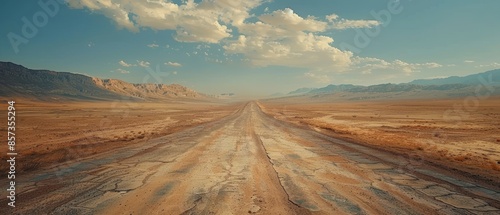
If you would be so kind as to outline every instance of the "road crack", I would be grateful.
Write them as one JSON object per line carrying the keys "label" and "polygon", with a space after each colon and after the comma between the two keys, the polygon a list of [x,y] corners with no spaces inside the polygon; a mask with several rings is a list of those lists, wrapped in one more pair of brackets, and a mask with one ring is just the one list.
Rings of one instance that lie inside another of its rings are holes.
{"label": "road crack", "polygon": [[254,131],[252,131],[252,137],[256,143],[262,147],[263,152],[266,156],[271,168],[274,172],[275,173],[279,183],[278,183],[285,194],[286,194],[288,202],[296,206],[297,207],[302,208],[301,206],[291,200],[290,194],[287,192],[283,184],[282,183],[280,178],[281,178],[278,172],[274,167],[274,164],[271,157],[269,155],[266,148],[263,143],[262,141]]}

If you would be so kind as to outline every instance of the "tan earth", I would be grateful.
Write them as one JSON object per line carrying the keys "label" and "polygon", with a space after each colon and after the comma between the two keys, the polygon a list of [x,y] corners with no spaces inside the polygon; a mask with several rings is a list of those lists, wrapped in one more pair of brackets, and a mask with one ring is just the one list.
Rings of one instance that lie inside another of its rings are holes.
{"label": "tan earth", "polygon": [[[416,108],[412,102],[369,104],[352,103],[300,104],[266,101],[234,104],[190,103],[136,103],[114,104],[99,102],[94,103],[48,104],[20,104],[16,110],[19,116],[17,126],[19,152],[16,208],[7,208],[7,198],[0,199],[0,208],[10,214],[500,214],[500,182],[496,162],[499,154],[498,133],[499,101],[495,100],[482,102],[478,112],[470,113],[471,118],[462,120],[463,130],[458,130],[431,114],[439,114],[457,100],[427,103],[419,102],[422,106]],[[440,142],[426,136],[437,127],[444,130],[432,135],[436,139],[446,139]],[[466,144],[471,139],[485,145]],[[460,153],[467,155],[467,159],[455,159]],[[7,178],[3,174],[0,183],[7,185]],[[483,167],[476,156],[484,158]],[[482,119],[476,113],[489,114]],[[2,173],[6,172],[6,164],[2,163]],[[1,156],[7,151],[2,147]]]}
{"label": "tan earth", "polygon": [[266,101],[264,111],[278,119],[290,122],[299,125],[305,125],[319,132],[349,140],[359,143],[403,154],[416,160],[431,160],[436,164],[457,168],[472,173],[487,177],[498,182],[500,177],[500,98],[494,97],[487,99],[479,100],[475,103],[466,98],[451,99],[379,101],[366,101],[350,102],[346,101],[298,102],[293,99],[278,102],[274,101]]}

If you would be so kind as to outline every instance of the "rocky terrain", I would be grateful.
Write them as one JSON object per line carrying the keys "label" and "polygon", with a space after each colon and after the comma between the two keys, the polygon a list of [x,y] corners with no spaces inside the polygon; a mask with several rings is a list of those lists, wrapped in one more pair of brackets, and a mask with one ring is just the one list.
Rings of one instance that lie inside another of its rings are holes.
{"label": "rocky terrain", "polygon": [[92,78],[96,85],[110,91],[121,95],[133,97],[137,98],[152,99],[177,98],[203,98],[204,96],[200,94],[195,91],[181,85],[175,84],[168,85],[162,84],[154,84],[150,83],[140,84],[134,84],[119,80],[113,79],[104,79]]}
{"label": "rocky terrain", "polygon": [[136,84],[114,79],[101,79],[78,74],[45,70],[32,70],[16,64],[8,62],[0,62],[0,97],[19,97],[45,101],[62,100],[106,100],[123,99],[125,98],[135,100],[157,100],[177,98],[200,99],[208,98],[206,96],[186,87],[176,84],[167,85],[165,84],[152,84],[150,83]]}

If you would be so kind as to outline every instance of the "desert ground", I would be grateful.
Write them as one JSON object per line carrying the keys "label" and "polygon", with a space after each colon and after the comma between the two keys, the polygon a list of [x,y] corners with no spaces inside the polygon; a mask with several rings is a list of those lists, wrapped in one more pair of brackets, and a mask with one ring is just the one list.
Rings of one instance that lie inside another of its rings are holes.
{"label": "desert ground", "polygon": [[452,167],[482,176],[498,182],[500,178],[500,107],[500,98],[495,97],[473,103],[464,98],[450,99],[440,99],[377,101],[303,102],[297,102],[292,99],[279,102],[270,101],[264,104],[263,110],[277,119],[300,125],[306,125],[319,132],[374,147],[398,153],[410,158],[415,162],[420,161],[430,161],[448,167]]}
{"label": "desert ground", "polygon": [[[179,102],[157,103],[118,102],[22,103],[16,104],[18,167],[16,208],[7,208],[7,198],[0,199],[0,208],[10,214],[496,214],[500,213],[500,148],[499,137],[500,99],[482,100],[475,110],[460,112],[460,119],[446,111],[464,102],[460,99],[370,102],[302,102],[298,104],[292,100],[267,100],[239,103]],[[0,168],[5,173],[8,165],[2,161]],[[6,176],[2,175],[0,184],[7,184]],[[3,157],[6,153],[6,147],[1,147],[0,152]]]}

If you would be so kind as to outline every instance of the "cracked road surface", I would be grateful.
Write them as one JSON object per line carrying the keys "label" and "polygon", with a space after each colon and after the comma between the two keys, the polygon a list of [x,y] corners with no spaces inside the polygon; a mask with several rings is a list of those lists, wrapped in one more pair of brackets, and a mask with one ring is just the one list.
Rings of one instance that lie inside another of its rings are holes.
{"label": "cracked road surface", "polygon": [[145,142],[141,144],[117,149],[112,152],[97,155],[91,158],[53,167],[50,171],[22,176],[16,181],[19,190],[17,206],[12,212],[22,214],[246,214],[250,213],[261,214],[500,214],[500,194],[498,182],[481,183],[444,169],[421,162],[416,162],[395,154],[329,137],[314,130],[285,123],[264,114],[257,103],[250,103],[223,119]]}

